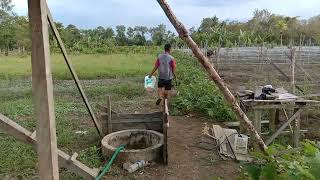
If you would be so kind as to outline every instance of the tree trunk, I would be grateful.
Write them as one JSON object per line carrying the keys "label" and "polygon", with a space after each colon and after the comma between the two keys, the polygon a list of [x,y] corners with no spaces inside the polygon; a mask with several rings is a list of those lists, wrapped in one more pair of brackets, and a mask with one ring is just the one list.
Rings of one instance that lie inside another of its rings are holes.
{"label": "tree trunk", "polygon": [[208,59],[201,51],[197,45],[189,35],[187,30],[184,25],[180,22],[174,14],[167,2],[166,0],[157,0],[160,5],[167,16],[179,34],[180,38],[185,41],[192,50],[195,56],[198,60],[203,66],[208,73],[210,77],[215,83],[222,92],[223,92],[224,96],[228,103],[229,103],[240,119],[245,124],[247,129],[253,134],[258,143],[261,150],[265,153],[266,153],[267,147],[262,139],[246,115],[242,110],[237,102],[235,98],[219,75],[210,63]]}
{"label": "tree trunk", "polygon": [[9,45],[7,45],[5,55],[6,56],[10,55],[9,54]]}

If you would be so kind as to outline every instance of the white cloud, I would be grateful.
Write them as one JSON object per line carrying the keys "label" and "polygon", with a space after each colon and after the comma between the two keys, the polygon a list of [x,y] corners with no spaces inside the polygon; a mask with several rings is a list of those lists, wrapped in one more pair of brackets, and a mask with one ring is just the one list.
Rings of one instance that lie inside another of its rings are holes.
{"label": "white cloud", "polygon": [[[158,4],[155,0],[96,0],[92,1],[80,0],[48,0],[49,6],[55,19],[66,24],[73,24],[85,28],[95,27],[99,25],[106,26],[113,26],[123,24],[128,26],[141,25],[154,26],[158,24],[163,23],[172,28]],[[230,0],[226,1],[222,0],[168,0],[177,16],[189,27],[199,25],[202,18],[216,15],[221,19],[243,20],[251,18],[252,14],[255,9],[267,9],[273,13],[291,16],[299,16],[302,18],[308,18],[312,16],[318,15],[320,7],[320,0],[248,0]],[[27,0],[13,0],[17,14],[27,15]]]}

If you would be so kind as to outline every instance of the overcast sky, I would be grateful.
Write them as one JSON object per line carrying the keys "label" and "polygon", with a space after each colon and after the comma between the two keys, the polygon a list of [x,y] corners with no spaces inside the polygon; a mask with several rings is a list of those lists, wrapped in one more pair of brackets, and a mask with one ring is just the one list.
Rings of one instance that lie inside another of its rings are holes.
{"label": "overcast sky", "polygon": [[[142,25],[149,26],[155,26],[162,23],[167,25],[171,30],[172,27],[162,11],[156,0],[70,0],[47,0],[52,13],[56,21],[64,23],[65,25],[72,24],[82,28],[91,28],[99,26],[109,26],[114,27],[121,24],[128,26]],[[210,17],[216,15],[221,19],[238,20],[242,21],[248,19],[252,16],[254,9],[267,9],[273,13],[291,16],[299,16],[304,19],[320,14],[320,0],[168,0],[177,16],[189,27],[198,26],[204,17]],[[27,15],[27,0],[12,0],[15,7],[15,11],[20,15]]]}

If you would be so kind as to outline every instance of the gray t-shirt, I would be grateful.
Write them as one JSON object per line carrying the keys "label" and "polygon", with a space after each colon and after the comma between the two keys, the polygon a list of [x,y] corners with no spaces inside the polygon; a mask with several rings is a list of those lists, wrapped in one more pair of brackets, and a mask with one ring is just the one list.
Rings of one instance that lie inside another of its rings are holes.
{"label": "gray t-shirt", "polygon": [[175,61],[173,57],[168,53],[164,53],[159,55],[157,61],[156,60],[156,65],[158,68],[159,79],[168,80],[172,80],[173,78],[173,71],[175,68]]}

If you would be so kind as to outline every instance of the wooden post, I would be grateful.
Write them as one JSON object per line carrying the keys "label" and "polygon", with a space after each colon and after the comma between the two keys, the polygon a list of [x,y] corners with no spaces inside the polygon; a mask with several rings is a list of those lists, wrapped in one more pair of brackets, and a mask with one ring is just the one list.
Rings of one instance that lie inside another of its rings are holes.
{"label": "wooden post", "polygon": [[68,55],[65,47],[54,22],[52,16],[46,2],[47,16],[47,18],[53,33],[57,41],[64,58],[66,63],[78,89],[83,100],[87,109],[100,136],[103,137],[103,134],[101,126],[98,122],[95,115],[93,111],[86,95],[80,83],[80,81],[74,69],[70,59]]}
{"label": "wooden post", "polygon": [[107,111],[108,116],[107,123],[108,134],[112,133],[112,121],[111,123],[112,119],[112,111],[111,102],[111,98],[112,97],[108,96],[107,103],[108,108]]}
{"label": "wooden post", "polygon": [[163,133],[164,137],[163,154],[163,163],[166,165],[168,165],[168,145],[167,138],[168,134],[167,129],[168,129],[167,124],[169,122],[168,118],[169,114],[168,105],[167,99],[164,99],[164,104],[163,121]]}
{"label": "wooden post", "polygon": [[28,0],[28,6],[32,44],[32,52],[31,56],[32,62],[32,77],[33,97],[35,113],[35,116],[37,120],[37,134],[38,146],[37,148],[39,164],[38,163],[39,171],[39,179],[48,180],[58,180],[59,178],[58,159],[55,120],[53,94],[53,86],[50,62],[49,31],[48,33],[47,13],[46,2],[45,0]]}
{"label": "wooden post", "polygon": [[[300,141],[300,118],[301,114],[300,113],[296,116],[293,130],[293,147],[299,147]],[[297,110],[299,109],[295,109],[295,112],[299,111]]]}
{"label": "wooden post", "polygon": [[261,124],[262,110],[260,109],[254,109],[254,119],[253,123],[255,128],[259,135],[261,135]]}
{"label": "wooden post", "polygon": [[297,49],[293,48],[290,50],[291,69],[291,80],[292,92],[295,93],[295,64],[296,60],[295,55],[295,50]]}
{"label": "wooden post", "polygon": [[230,91],[227,86],[213,67],[206,56],[202,53],[198,46],[193,40],[188,33],[188,31],[184,25],[180,22],[174,14],[167,2],[166,0],[157,0],[159,4],[160,5],[170,21],[173,25],[178,33],[181,39],[185,41],[188,46],[192,49],[193,53],[198,60],[203,66],[212,80],[214,81],[217,86],[222,92],[223,93],[226,100],[231,106],[240,119],[240,120],[244,122],[248,130],[252,133],[259,145],[262,151],[266,153],[267,147],[264,142],[263,140],[257,132],[252,124],[246,115],[242,110],[239,105],[234,96]]}
{"label": "wooden post", "polygon": [[276,116],[277,112],[276,114],[277,109],[270,109],[269,112],[269,128],[271,133],[275,132],[276,126]]}

